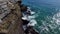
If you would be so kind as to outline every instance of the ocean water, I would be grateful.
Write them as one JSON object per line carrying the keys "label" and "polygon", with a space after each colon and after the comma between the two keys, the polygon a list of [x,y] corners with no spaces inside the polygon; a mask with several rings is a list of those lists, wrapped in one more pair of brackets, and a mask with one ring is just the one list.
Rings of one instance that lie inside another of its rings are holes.
{"label": "ocean water", "polygon": [[34,20],[35,19],[37,23],[34,25],[34,29],[40,34],[60,34],[60,3],[59,5],[60,1],[60,0],[22,0],[23,3],[21,3],[31,8],[32,11],[35,12],[34,16],[35,16]]}

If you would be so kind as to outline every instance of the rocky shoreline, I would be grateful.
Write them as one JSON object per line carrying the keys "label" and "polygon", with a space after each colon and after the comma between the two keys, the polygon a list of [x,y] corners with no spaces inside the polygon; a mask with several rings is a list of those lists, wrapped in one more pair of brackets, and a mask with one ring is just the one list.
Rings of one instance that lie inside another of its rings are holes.
{"label": "rocky shoreline", "polygon": [[[22,15],[23,26],[24,32],[26,34],[40,34],[34,30],[32,25],[30,25],[32,26],[28,25],[30,21],[28,20],[30,19],[25,19],[28,18],[29,15],[31,15],[31,11],[29,11],[28,7],[23,4],[20,4]],[[23,18],[24,16],[25,14],[27,17],[25,18]],[[24,15],[23,15],[23,14],[24,14]]]}
{"label": "rocky shoreline", "polygon": [[[38,34],[38,32],[35,31],[33,28],[33,26],[30,26],[30,24],[29,24],[30,21],[29,21],[29,19],[26,20],[25,17],[23,16],[26,15],[27,17],[26,18],[28,18],[28,15],[31,15],[30,11],[26,11],[29,10],[27,9],[28,7],[23,4],[22,4],[22,0],[6,0],[4,1],[4,0],[0,0],[0,5],[1,7],[0,7],[0,10],[2,10],[0,11],[0,34]],[[28,24],[29,26],[27,26]],[[23,14],[25,14],[23,15]],[[2,11],[2,12],[1,11]],[[24,19],[25,19],[25,20]]]}

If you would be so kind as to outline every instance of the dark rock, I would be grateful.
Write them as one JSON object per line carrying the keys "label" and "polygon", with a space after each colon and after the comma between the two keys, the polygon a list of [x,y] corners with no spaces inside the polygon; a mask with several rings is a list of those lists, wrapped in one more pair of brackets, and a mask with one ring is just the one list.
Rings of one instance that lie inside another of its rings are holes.
{"label": "dark rock", "polygon": [[21,10],[22,11],[27,11],[27,6],[26,6],[22,4],[21,6],[20,4]]}
{"label": "dark rock", "polygon": [[40,34],[34,30],[32,26],[31,26],[27,27],[27,29],[25,31],[26,34],[30,34],[28,33],[33,34]]}
{"label": "dark rock", "polygon": [[23,25],[27,25],[29,22],[30,21],[24,20],[22,18],[23,24]]}
{"label": "dark rock", "polygon": [[27,15],[31,15],[31,12],[29,10],[27,13],[26,11]]}
{"label": "dark rock", "polygon": [[17,2],[19,6],[21,5],[22,1],[19,1]]}
{"label": "dark rock", "polygon": [[7,34],[5,33],[0,33],[1,34]]}

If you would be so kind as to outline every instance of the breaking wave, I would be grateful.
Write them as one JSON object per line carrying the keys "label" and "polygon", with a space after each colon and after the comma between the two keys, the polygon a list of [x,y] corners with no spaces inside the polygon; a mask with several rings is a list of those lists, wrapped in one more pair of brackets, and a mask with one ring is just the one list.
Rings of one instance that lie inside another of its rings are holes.
{"label": "breaking wave", "polygon": [[28,15],[28,16],[23,13],[23,15],[22,19],[30,21],[29,22],[27,25],[28,26],[33,26],[37,23],[35,19],[33,19],[37,16],[33,15],[36,13],[32,11],[31,11],[30,7],[26,7],[28,8],[27,11],[30,11],[31,15]]}

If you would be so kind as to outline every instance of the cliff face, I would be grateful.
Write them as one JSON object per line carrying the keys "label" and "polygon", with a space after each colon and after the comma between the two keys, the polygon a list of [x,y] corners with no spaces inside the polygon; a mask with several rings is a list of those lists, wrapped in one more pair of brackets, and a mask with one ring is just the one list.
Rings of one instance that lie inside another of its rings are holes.
{"label": "cliff face", "polygon": [[21,11],[19,7],[21,6],[18,5],[18,1],[22,1],[20,0],[9,0],[3,1],[5,0],[0,0],[0,33],[3,34],[1,33],[12,34],[24,34],[22,26],[21,15],[22,17],[21,12]]}

